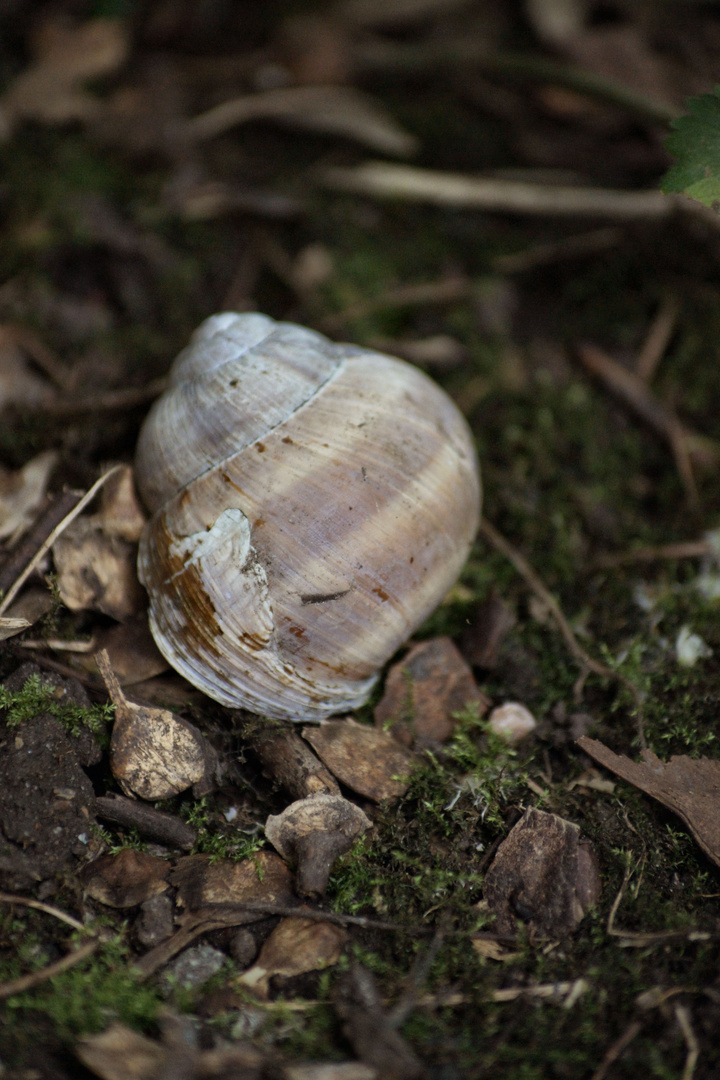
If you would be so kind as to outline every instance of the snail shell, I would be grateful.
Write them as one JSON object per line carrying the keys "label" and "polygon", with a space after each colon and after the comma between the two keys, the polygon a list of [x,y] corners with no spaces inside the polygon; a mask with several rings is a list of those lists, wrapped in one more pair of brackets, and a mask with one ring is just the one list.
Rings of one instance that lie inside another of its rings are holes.
{"label": "snail shell", "polygon": [[460,572],[476,533],[480,508],[479,474],[470,430],[452,401],[423,373],[402,361],[361,348],[335,344],[315,332],[257,314],[222,313],[205,320],[174,364],[169,388],[152,409],[141,432],[135,465],[140,492],[152,515],[140,543],[139,574],[150,596],[150,627],[167,661],[197,687],[224,705],[245,707],[274,718],[318,719],[365,703],[383,665],[435,607]]}

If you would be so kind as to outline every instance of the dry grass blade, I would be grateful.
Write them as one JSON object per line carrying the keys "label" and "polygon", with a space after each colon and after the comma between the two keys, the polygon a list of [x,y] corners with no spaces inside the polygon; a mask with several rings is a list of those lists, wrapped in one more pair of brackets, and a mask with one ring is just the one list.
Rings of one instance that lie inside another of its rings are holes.
{"label": "dry grass blade", "polygon": [[648,220],[665,218],[674,210],[674,201],[657,191],[627,191],[558,185],[551,186],[507,179],[487,178],[428,170],[378,161],[371,161],[353,168],[332,167],[321,173],[320,179],[327,187],[377,197],[409,202],[424,202],[442,206],[473,208],[491,211],[532,215],[577,216],[590,216],[619,220]]}
{"label": "dry grass blade", "polygon": [[59,960],[43,968],[0,985],[0,1001],[23,992],[51,979],[74,966],[91,955],[97,950],[101,943],[99,939],[95,938],[78,947]]}

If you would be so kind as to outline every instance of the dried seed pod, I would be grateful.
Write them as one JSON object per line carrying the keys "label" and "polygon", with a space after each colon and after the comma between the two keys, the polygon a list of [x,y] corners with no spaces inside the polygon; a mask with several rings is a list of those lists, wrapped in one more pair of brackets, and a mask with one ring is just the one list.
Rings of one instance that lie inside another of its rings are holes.
{"label": "dried seed pod", "polygon": [[150,628],[163,655],[188,680],[224,705],[245,707],[275,718],[316,719],[358,707],[367,699],[382,666],[441,600],[465,562],[477,528],[480,505],[479,475],[471,433],[455,405],[428,377],[409,364],[365,349],[334,344],[315,332],[255,314],[222,313],[205,321],[174,364],[170,387],[154,406],[141,433],[135,466],[140,493],[153,516],[140,541],[139,571],[150,597]]}

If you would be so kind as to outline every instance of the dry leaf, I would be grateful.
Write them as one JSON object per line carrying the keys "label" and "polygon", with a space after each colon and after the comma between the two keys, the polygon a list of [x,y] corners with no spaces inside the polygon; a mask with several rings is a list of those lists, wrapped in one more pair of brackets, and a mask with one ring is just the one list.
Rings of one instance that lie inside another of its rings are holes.
{"label": "dry leaf", "polygon": [[600,741],[583,736],[575,744],[591,757],[614,773],[654,798],[680,817],[704,852],[711,860],[720,866],[720,761],[706,758],[692,759],[684,755],[673,755],[666,764],[648,749],[642,751],[643,762],[637,764],[624,755],[617,755]]}
{"label": "dry leaf", "polygon": [[160,1044],[116,1022],[99,1034],[88,1036],[80,1040],[74,1050],[82,1063],[103,1080],[150,1080],[152,1076],[157,1076],[167,1053]]}
{"label": "dry leaf", "polygon": [[349,850],[356,838],[372,825],[361,809],[341,796],[321,793],[294,802],[279,815],[268,817],[265,827],[266,838],[287,861],[297,865],[297,893],[304,897],[316,897],[324,894],[333,864],[339,856]]}
{"label": "dry leaf", "polygon": [[72,611],[97,610],[119,621],[129,618],[145,607],[146,599],[137,577],[136,566],[136,546],[116,537],[109,536],[89,517],[78,517],[55,542],[52,549],[57,573],[57,585],[62,602]]}
{"label": "dry leaf", "polygon": [[391,668],[387,677],[384,694],[374,713],[376,726],[383,727],[390,725],[394,736],[405,745],[410,745],[414,739],[420,743],[445,741],[452,735],[456,722],[452,715],[470,703],[479,703],[482,714],[489,704],[476,685],[471,670],[449,637],[440,637],[414,646],[403,660]]}
{"label": "dry leaf", "polygon": [[178,889],[178,901],[189,909],[179,920],[180,928],[172,937],[157,946],[135,963],[135,967],[141,976],[150,976],[200,935],[223,927],[247,924],[267,917],[268,913],[241,906],[248,902],[271,906],[292,906],[298,902],[292,890],[292,874],[283,861],[271,852],[260,852],[253,857],[237,862],[226,860],[211,861],[210,856],[200,855],[182,858],[169,876],[169,883]]}
{"label": "dry leaf", "polygon": [[19,617],[0,616],[0,641],[5,640],[17,634],[30,627],[31,624],[26,618]]}
{"label": "dry leaf", "polygon": [[400,798],[408,788],[407,777],[416,759],[414,755],[400,746],[389,734],[348,719],[325,722],[318,727],[304,727],[302,733],[326,766],[340,781],[358,793],[375,801]]}
{"label": "dry leaf", "polygon": [[110,763],[113,774],[126,794],[132,794],[149,801],[171,797],[198,783],[214,770],[216,756],[196,727],[167,710],[137,705],[127,700],[110,665],[107,653],[101,652],[96,655],[96,661],[116,711],[110,749]]}
{"label": "dry leaf", "polygon": [[290,917],[282,920],[266,940],[254,965],[239,977],[238,982],[245,986],[251,987],[256,995],[263,999],[267,998],[270,980],[275,976],[291,977],[331,966],[338,962],[348,935],[343,929],[330,923],[296,917]]}
{"label": "dry leaf", "polygon": [[500,942],[492,938],[484,936],[481,932],[475,935],[471,935],[470,940],[474,950],[481,957],[501,962],[511,962],[518,958],[521,954],[516,951],[512,951]]}
{"label": "dry leaf", "polygon": [[126,848],[113,855],[103,855],[84,868],[79,875],[86,894],[104,905],[119,909],[137,906],[149,898],[167,890],[168,886],[166,879],[172,867],[167,861],[130,848]]}
{"label": "dry leaf", "polygon": [[259,119],[273,119],[290,126],[352,139],[380,152],[402,157],[413,155],[418,149],[418,140],[397,124],[380,103],[370,96],[350,87],[340,86],[301,86],[267,91],[232,99],[187,122],[185,134],[192,141],[213,137],[241,123]]}
{"label": "dry leaf", "polygon": [[103,108],[100,99],[82,89],[82,83],[117,70],[125,60],[129,45],[128,28],[121,20],[101,18],[88,21],[77,27],[68,27],[57,19],[49,18],[42,23],[34,44],[35,61],[16,78],[0,101],[0,137],[8,138],[17,121],[29,119],[51,124],[93,118]]}
{"label": "dry leaf", "polygon": [[597,900],[600,888],[598,868],[593,850],[587,841],[581,841],[579,827],[557,816],[530,808],[499,847],[485,879],[484,896],[489,909],[497,915],[492,931],[510,936],[516,932],[519,919],[527,923],[532,933],[542,937],[560,937],[572,931],[586,912]]}
{"label": "dry leaf", "polygon": [[92,518],[107,536],[118,537],[131,543],[138,542],[147,519],[136,492],[132,467],[127,465],[120,468],[109,480],[103,488],[101,494],[101,504],[99,512]]}
{"label": "dry leaf", "polygon": [[50,476],[58,460],[57,451],[46,451],[33,458],[17,472],[11,472],[0,467],[0,539],[10,538],[13,543],[32,523],[36,512],[44,500]]}
{"label": "dry leaf", "polygon": [[[122,686],[134,685],[150,679],[168,670],[168,664],[158,649],[149,629],[145,611],[120,623],[98,629],[94,635],[94,647],[89,652],[93,653],[102,649],[107,651],[112,668]],[[89,655],[75,658],[75,663],[89,672],[96,673],[95,656]],[[178,706],[186,705],[190,694],[186,692],[178,696]],[[152,705],[153,698],[144,693],[137,692],[142,699]],[[160,696],[160,700],[166,705],[173,703],[171,698]]]}

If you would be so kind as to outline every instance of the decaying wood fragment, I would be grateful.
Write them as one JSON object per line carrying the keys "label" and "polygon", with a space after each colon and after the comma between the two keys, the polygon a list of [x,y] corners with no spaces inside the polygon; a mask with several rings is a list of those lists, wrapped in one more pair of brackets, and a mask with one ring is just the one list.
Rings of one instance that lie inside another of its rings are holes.
{"label": "decaying wood fragment", "polygon": [[558,938],[570,933],[599,896],[600,884],[597,862],[589,842],[580,840],[580,828],[556,815],[529,808],[501,845],[485,878],[484,894],[487,905],[497,918],[491,929],[498,934],[514,934],[520,922],[526,923],[534,936]]}

